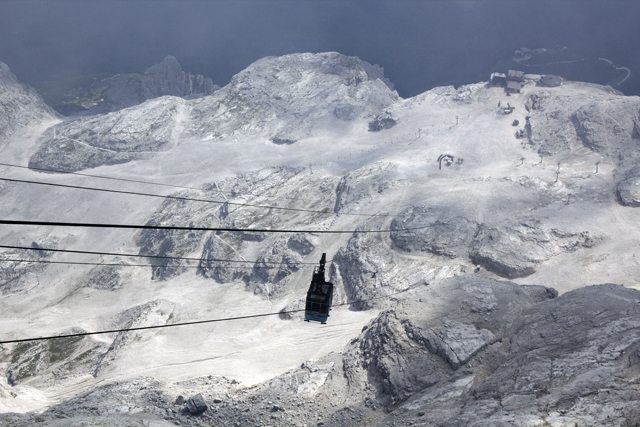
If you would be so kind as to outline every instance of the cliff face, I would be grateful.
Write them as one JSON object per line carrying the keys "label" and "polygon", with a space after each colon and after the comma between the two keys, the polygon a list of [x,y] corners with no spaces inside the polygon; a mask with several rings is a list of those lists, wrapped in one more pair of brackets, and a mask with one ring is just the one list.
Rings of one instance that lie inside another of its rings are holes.
{"label": "cliff face", "polygon": [[26,85],[20,84],[14,75],[10,72],[9,67],[5,64],[0,62],[0,147],[10,138],[22,130],[26,130],[31,125],[35,124],[40,121],[55,118],[56,114],[47,106],[35,90]]}
{"label": "cliff face", "polygon": [[140,104],[147,100],[167,95],[185,98],[211,95],[218,88],[208,77],[183,71],[176,58],[172,56],[168,56],[161,62],[149,68],[143,74],[126,74],[118,75],[99,81],[82,91],[101,94],[96,101],[96,105],[89,108],[82,114],[104,114]]}

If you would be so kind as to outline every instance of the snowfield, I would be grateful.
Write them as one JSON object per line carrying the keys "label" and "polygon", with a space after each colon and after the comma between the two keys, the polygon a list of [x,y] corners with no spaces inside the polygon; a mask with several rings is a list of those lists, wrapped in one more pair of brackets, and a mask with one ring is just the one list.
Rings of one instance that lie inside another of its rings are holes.
{"label": "snowfield", "polygon": [[[457,88],[439,87],[409,99],[401,99],[383,78],[382,70],[356,59],[329,52],[261,59],[211,95],[196,99],[163,96],[119,111],[78,118],[47,116],[0,141],[0,163],[35,168],[0,167],[0,177],[6,178],[221,201],[217,204],[0,181],[0,218],[45,221],[301,230],[297,233],[182,232],[0,225],[0,245],[195,258],[146,267],[1,262],[0,267],[0,340],[228,318],[302,308],[314,264],[327,252],[327,277],[337,286],[333,304],[367,300],[354,305],[335,307],[327,325],[304,323],[300,315],[267,317],[70,339],[57,346],[54,341],[0,345],[0,424],[27,425],[39,416],[49,425],[78,425],[89,420],[97,425],[169,425],[197,421],[204,425],[254,425],[260,421],[278,425],[391,425],[395,421],[432,425],[531,425],[536,422],[588,424],[638,422],[640,323],[640,211],[634,204],[640,136],[634,131],[640,109],[640,100],[599,86],[570,81],[557,88],[539,87],[531,80],[518,95],[481,83]],[[72,262],[147,264],[146,258],[2,249],[2,257]],[[197,419],[175,399],[202,393],[209,408]],[[92,175],[45,173],[34,168],[58,169]],[[217,268],[216,259],[245,261]],[[516,108],[510,115],[497,108],[508,103]],[[343,234],[317,234],[312,231],[351,230]],[[626,392],[592,392],[618,387]],[[149,183],[108,180],[96,175]]]}

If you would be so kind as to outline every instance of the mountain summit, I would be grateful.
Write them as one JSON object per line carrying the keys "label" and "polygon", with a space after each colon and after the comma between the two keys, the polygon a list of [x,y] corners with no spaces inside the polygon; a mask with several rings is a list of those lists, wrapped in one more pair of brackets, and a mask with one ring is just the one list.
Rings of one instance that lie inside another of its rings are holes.
{"label": "mountain summit", "polygon": [[147,100],[168,95],[186,98],[210,95],[218,88],[208,77],[183,71],[176,58],[168,55],[163,61],[149,68],[143,74],[121,74],[102,80],[91,85],[87,91],[100,93],[101,95],[95,106],[88,109],[85,114],[102,114],[119,110],[139,104]]}
{"label": "mountain summit", "polygon": [[[31,159],[30,166],[34,167],[74,171],[106,164],[122,163],[167,150],[181,139],[192,139],[213,143],[231,138],[255,138],[282,145],[292,144],[323,128],[347,129],[359,118],[371,118],[400,98],[383,75],[382,69],[355,58],[335,53],[310,54],[306,53],[264,58],[254,63],[234,77],[228,85],[208,96],[187,100],[172,96],[155,98],[138,105],[105,114],[100,114],[68,120],[43,135],[41,147]],[[143,76],[135,79],[115,78],[109,90],[120,105],[134,102],[141,81],[149,82],[146,86],[162,88],[166,91],[178,89],[164,85],[168,81],[180,81],[166,76],[182,75],[177,64],[170,56],[163,63],[150,68]],[[115,105],[105,96],[105,105]]]}

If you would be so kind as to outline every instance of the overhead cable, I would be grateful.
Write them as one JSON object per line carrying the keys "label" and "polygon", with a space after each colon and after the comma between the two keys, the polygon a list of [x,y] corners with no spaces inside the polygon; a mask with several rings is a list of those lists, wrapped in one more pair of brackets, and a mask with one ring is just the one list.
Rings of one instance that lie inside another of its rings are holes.
{"label": "overhead cable", "polygon": [[[142,196],[174,200],[199,202],[246,207],[252,207],[264,209],[269,209],[300,212],[316,213],[326,215],[336,215],[328,208],[321,210],[306,209],[300,208],[280,207],[272,205],[265,205],[225,201],[208,199],[203,199],[183,196],[165,195],[119,190],[106,189],[73,185],[52,183],[28,180],[15,179],[0,177],[1,181],[51,186],[63,188],[76,189],[119,194]],[[348,213],[340,213],[341,215],[370,217],[375,216],[392,216],[389,214],[370,214]]]}
{"label": "overhead cable", "polygon": [[0,163],[0,166],[4,166],[45,172],[60,173],[60,174],[75,175],[94,178],[106,179],[110,180],[153,185],[182,189],[201,190],[201,189],[194,187],[183,186],[161,183],[139,180],[112,177],[100,175],[96,175],[76,172],[72,172],[61,170],[33,167],[9,164],[5,163]]}
{"label": "overhead cable", "polygon": [[[112,266],[117,267],[160,267],[183,268],[213,269],[220,268],[229,268],[228,266],[218,265],[210,266],[212,265],[174,265],[166,266],[162,265],[146,264],[109,263],[93,262],[71,261],[36,260],[0,258],[0,263],[5,262],[19,262],[32,263],[53,264],[76,265]],[[280,268],[282,265],[263,265],[255,264],[250,267],[244,266],[232,267],[235,269],[271,269]],[[248,261],[244,263],[251,263]]]}
{"label": "overhead cable", "polygon": [[[232,321],[255,318],[286,314],[291,314],[305,311],[305,309],[292,310],[259,314],[224,318],[195,321],[177,323],[161,325],[136,327],[101,331],[76,333],[50,336],[9,340],[0,341],[0,345],[7,344],[26,342],[40,341],[67,338],[80,337],[105,334],[157,329],[173,327],[211,323]],[[390,298],[393,296],[409,291],[423,284],[420,283],[391,294],[338,304],[334,304],[333,307],[345,306],[380,299]]]}
{"label": "overhead cable", "polygon": [[[10,249],[25,250],[68,253],[84,254],[110,256],[125,257],[148,258],[167,260],[176,260],[201,261],[202,258],[153,255],[146,255],[108,252],[86,251],[61,249],[57,249],[37,247],[14,246],[8,245],[0,245],[0,248]],[[245,263],[254,263],[259,262],[252,260],[239,260],[217,259],[207,259],[207,262]],[[297,262],[291,264],[302,265],[317,265],[317,262]],[[259,261],[267,264],[271,263],[276,265],[276,262],[264,261]]]}
{"label": "overhead cable", "polygon": [[116,224],[84,223],[58,222],[35,221],[13,220],[0,220],[0,224],[9,225],[43,226],[62,227],[106,228],[125,229],[173,230],[188,231],[210,231],[233,232],[264,233],[301,233],[324,234],[352,234],[363,233],[361,234],[407,231],[418,230],[428,228],[429,225],[418,227],[397,229],[365,230],[306,230],[272,229],[231,228],[209,227],[162,226],[146,225]]}

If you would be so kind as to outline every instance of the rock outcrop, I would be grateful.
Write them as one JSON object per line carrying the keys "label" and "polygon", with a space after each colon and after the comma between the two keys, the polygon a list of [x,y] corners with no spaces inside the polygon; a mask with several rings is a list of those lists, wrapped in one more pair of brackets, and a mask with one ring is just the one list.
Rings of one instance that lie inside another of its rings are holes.
{"label": "rock outcrop", "polygon": [[[585,101],[585,97],[579,93],[572,95],[560,94],[551,90],[537,92],[528,99],[526,103],[529,114],[525,128],[530,145],[542,155],[554,155],[574,153],[584,147],[602,156],[618,166],[619,173],[623,174],[637,165],[640,155],[637,150],[638,141],[636,136],[637,120],[640,109],[640,97],[624,97],[619,92],[592,85],[584,85],[589,94],[589,101]],[[572,83],[578,86],[581,83]]]}
{"label": "rock outcrop", "polygon": [[336,189],[336,203],[333,212],[342,213],[346,205],[353,206],[359,202],[365,202],[370,201],[384,192],[399,185],[393,179],[397,167],[391,163],[383,162],[378,162],[348,173],[340,181]]}
{"label": "rock outcrop", "polygon": [[490,228],[482,228],[474,240],[470,257],[473,262],[486,268],[505,278],[515,278],[528,276],[535,272],[539,264],[561,253],[573,251],[582,248],[590,248],[594,246],[601,240],[601,236],[591,236],[588,231],[580,232],[570,232],[558,229],[547,229],[537,220],[522,220],[509,222],[502,225]]}
{"label": "rock outcrop", "polygon": [[[195,264],[195,260],[188,260],[189,255],[196,251],[205,235],[206,231],[143,229],[139,237],[139,255],[149,258],[152,265],[152,278],[158,280],[166,280],[179,274],[186,270],[189,262]],[[151,226],[178,225],[189,227],[207,227],[218,222],[217,209],[220,203],[204,203],[185,200],[182,198],[203,198],[193,190],[174,194],[173,198],[166,199],[146,224]]]}
{"label": "rock outcrop", "polygon": [[[311,418],[322,426],[465,425],[473,426],[508,425],[523,426],[546,423],[560,425],[633,425],[640,422],[638,377],[640,366],[640,292],[611,284],[587,287],[558,296],[552,289],[536,286],[524,286],[488,279],[467,277],[451,279],[440,284],[420,289],[398,307],[384,311],[368,324],[359,336],[348,344],[341,354],[330,354],[248,390],[234,387],[228,379],[212,377],[169,385],[147,378],[107,385],[53,407],[38,415],[3,414],[0,418],[7,425],[22,427],[35,421],[50,422],[64,416],[65,422],[80,421],[91,414],[99,427],[143,418],[160,422],[186,423],[197,413],[201,424],[303,426]],[[196,394],[191,404],[183,396]]]}
{"label": "rock outcrop", "polygon": [[[144,90],[137,103],[128,98],[121,102],[114,101],[102,111],[99,104],[93,112],[113,112],[65,122],[47,131],[41,138],[41,148],[31,157],[30,167],[72,171],[145,158],[158,151],[167,150],[179,137],[212,140],[233,136],[266,135],[273,143],[289,145],[306,136],[317,126],[325,125],[334,120],[349,121],[363,115],[375,114],[398,99],[397,93],[390,88],[382,73],[382,69],[355,58],[333,53],[318,54],[297,54],[259,60],[235,76],[227,86],[199,99],[187,100],[167,96],[155,99]],[[174,59],[167,59],[163,63],[149,69],[141,79],[166,88],[161,94],[179,92],[175,84],[162,83],[158,76],[178,74],[183,75]],[[120,90],[132,97],[136,91],[127,85],[143,84],[121,78],[128,82]]]}
{"label": "rock outcrop", "polygon": [[103,115],[94,116],[63,122],[47,130],[41,137],[41,145],[37,152],[30,158],[29,167],[67,171],[71,172],[103,165],[117,164],[148,157],[156,152],[168,150],[177,140],[182,130],[183,117],[189,109],[185,101],[175,97],[164,97],[149,101],[143,105]]}
{"label": "rock outcrop", "polygon": [[421,251],[454,258],[468,256],[471,249],[471,244],[478,231],[479,225],[475,222],[463,216],[457,215],[442,208],[410,207],[396,217],[391,224],[391,239],[397,248],[405,252]]}
{"label": "rock outcrop", "polygon": [[[22,291],[27,288],[36,286],[33,282],[37,283],[37,274],[43,272],[47,266],[45,263],[51,256],[51,252],[35,250],[29,250],[14,249],[10,250],[3,250],[1,254],[4,261],[0,265],[0,294],[8,294]],[[30,246],[34,249],[38,249],[44,245],[50,248],[56,248],[56,239],[43,239],[40,243],[32,242]]]}
{"label": "rock outcrop", "polygon": [[308,135],[313,128],[323,123],[330,123],[332,119],[347,122],[366,115],[376,114],[384,108],[400,98],[390,87],[390,83],[384,78],[382,69],[355,58],[333,53],[314,54],[306,53],[264,58],[254,63],[233,77],[230,83],[210,97],[194,101],[190,125],[187,129],[188,134],[198,138],[218,139],[234,135],[266,133],[276,143],[291,144]]}
{"label": "rock outcrop", "polygon": [[640,207],[640,177],[632,177],[622,181],[617,184],[616,192],[620,203],[625,206],[636,207]]}
{"label": "rock outcrop", "polygon": [[369,122],[368,128],[369,132],[379,132],[383,130],[390,129],[396,125],[399,120],[389,112],[387,110],[376,116],[371,122]]}
{"label": "rock outcrop", "polygon": [[8,139],[32,125],[42,121],[54,119],[56,115],[54,111],[48,107],[34,89],[24,84],[19,83],[15,75],[11,73],[8,66],[0,61],[0,147],[4,146]]}
{"label": "rock outcrop", "polygon": [[[148,100],[164,96],[173,96],[187,99],[197,97],[210,95],[219,89],[210,78],[183,71],[175,56],[167,56],[163,61],[149,68],[142,73],[120,74],[97,81],[90,85],[75,89],[65,94],[69,97],[77,96],[79,99],[92,98],[81,104],[74,103],[76,113],[87,115],[105,114],[140,104]],[[70,105],[65,105],[67,111]]]}

